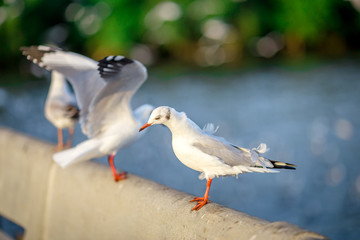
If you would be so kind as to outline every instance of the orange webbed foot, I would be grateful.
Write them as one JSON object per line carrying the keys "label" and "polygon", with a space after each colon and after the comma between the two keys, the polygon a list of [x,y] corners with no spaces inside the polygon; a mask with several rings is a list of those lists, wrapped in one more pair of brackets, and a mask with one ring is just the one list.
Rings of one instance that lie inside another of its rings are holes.
{"label": "orange webbed foot", "polygon": [[193,202],[197,201],[198,202],[196,206],[194,208],[193,207],[191,211],[195,210],[198,211],[200,209],[209,202],[211,202],[207,199],[204,199],[204,197],[195,197],[194,199],[189,202]]}
{"label": "orange webbed foot", "polygon": [[121,180],[123,180],[127,178],[127,172],[124,172],[114,175],[114,181],[117,182]]}
{"label": "orange webbed foot", "polygon": [[193,209],[192,207],[192,211],[194,210],[198,210],[202,208],[203,206],[209,202],[208,197],[209,197],[208,193],[209,194],[210,187],[212,180],[210,177],[207,181],[207,187],[205,192],[204,197],[196,197],[192,200],[190,202],[198,201],[196,202],[198,202],[196,206]]}
{"label": "orange webbed foot", "polygon": [[206,200],[202,200],[204,201],[198,201],[198,203],[193,209],[192,207],[192,212],[194,210],[198,211],[199,210],[210,201]]}
{"label": "orange webbed foot", "polygon": [[204,201],[204,198],[202,197],[196,197],[189,202],[195,202],[195,201],[199,202],[200,201]]}

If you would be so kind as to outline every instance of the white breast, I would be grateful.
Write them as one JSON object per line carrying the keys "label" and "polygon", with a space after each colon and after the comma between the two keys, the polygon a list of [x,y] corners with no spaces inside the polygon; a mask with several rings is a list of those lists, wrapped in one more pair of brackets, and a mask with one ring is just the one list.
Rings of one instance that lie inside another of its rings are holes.
{"label": "white breast", "polygon": [[192,144],[188,139],[181,137],[174,138],[172,143],[174,152],[177,157],[182,163],[188,167],[200,172],[206,172],[211,169],[221,167],[226,167],[218,158],[207,154],[192,145]]}

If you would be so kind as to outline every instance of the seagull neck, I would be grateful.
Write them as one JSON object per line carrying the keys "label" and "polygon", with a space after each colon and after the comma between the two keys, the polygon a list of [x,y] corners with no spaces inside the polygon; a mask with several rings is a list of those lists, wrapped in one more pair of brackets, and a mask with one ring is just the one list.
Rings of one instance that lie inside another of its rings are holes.
{"label": "seagull neck", "polygon": [[173,135],[179,134],[183,134],[186,132],[190,131],[194,131],[198,128],[196,124],[188,118],[184,112],[180,113],[172,114],[170,121],[166,122],[168,123],[166,124],[171,131]]}
{"label": "seagull neck", "polygon": [[50,85],[49,93],[50,91],[53,94],[61,94],[68,91],[65,79],[61,77],[59,78],[52,78]]}

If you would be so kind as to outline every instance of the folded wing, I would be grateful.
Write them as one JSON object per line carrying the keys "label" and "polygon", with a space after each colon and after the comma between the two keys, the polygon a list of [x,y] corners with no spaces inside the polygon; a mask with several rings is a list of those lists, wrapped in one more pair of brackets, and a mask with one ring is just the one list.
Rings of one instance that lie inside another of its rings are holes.
{"label": "folded wing", "polygon": [[227,164],[231,166],[245,166],[250,167],[261,166],[272,167],[272,165],[266,158],[260,157],[253,161],[250,150],[233,145],[222,138],[214,136],[208,135],[204,135],[199,139],[193,145],[199,149],[203,152],[210,155],[215,156],[220,160]]}

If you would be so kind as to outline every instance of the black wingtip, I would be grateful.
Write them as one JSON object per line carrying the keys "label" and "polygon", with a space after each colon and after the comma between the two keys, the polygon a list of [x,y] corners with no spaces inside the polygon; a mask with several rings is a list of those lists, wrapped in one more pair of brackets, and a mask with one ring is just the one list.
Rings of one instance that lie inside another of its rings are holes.
{"label": "black wingtip", "polygon": [[110,78],[118,74],[125,65],[133,63],[134,61],[128,58],[121,56],[108,56],[98,62],[98,70],[102,78]]}
{"label": "black wingtip", "polygon": [[296,165],[288,163],[277,161],[270,160],[271,163],[273,164],[274,168],[281,169],[285,169],[296,170]]}

